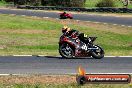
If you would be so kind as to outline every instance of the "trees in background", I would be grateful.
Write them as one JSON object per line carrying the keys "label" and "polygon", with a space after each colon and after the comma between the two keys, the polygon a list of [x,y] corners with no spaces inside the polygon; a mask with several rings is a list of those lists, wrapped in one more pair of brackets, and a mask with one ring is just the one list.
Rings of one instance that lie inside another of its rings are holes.
{"label": "trees in background", "polygon": [[29,5],[37,6],[41,5],[41,0],[29,0],[27,1]]}
{"label": "trees in background", "polygon": [[[96,5],[96,7],[116,7],[115,4],[116,4],[115,0],[103,0],[99,1]],[[119,2],[122,2],[122,7],[123,7],[127,8],[130,3],[131,5],[131,2],[132,0],[119,0]],[[117,3],[118,3],[118,2],[117,1]]]}
{"label": "trees in background", "polygon": [[[38,6],[42,5],[43,6],[55,6],[70,7],[81,7],[85,6],[86,1],[89,2],[86,0],[0,0],[0,1],[13,2],[14,2],[15,5],[27,5]],[[100,2],[96,3],[96,7],[114,7],[116,3],[116,1],[118,1],[122,2],[122,6],[127,7],[128,7],[129,4],[132,4],[132,0],[100,0],[98,1]]]}
{"label": "trees in background", "polygon": [[120,1],[124,4],[122,5],[127,8],[129,4],[130,0],[122,0]]}
{"label": "trees in background", "polygon": [[57,6],[72,7],[83,7],[86,1],[87,0],[41,0],[42,5],[46,5]]}
{"label": "trees in background", "polygon": [[96,5],[96,7],[115,7],[115,4],[114,0],[103,0],[99,1]]}
{"label": "trees in background", "polygon": [[41,5],[46,6],[58,6],[71,7],[83,7],[86,1],[87,0],[4,0],[7,2],[13,2],[13,1],[19,5],[30,5],[37,6]]}
{"label": "trees in background", "polygon": [[0,1],[12,2],[15,0],[2,0]]}

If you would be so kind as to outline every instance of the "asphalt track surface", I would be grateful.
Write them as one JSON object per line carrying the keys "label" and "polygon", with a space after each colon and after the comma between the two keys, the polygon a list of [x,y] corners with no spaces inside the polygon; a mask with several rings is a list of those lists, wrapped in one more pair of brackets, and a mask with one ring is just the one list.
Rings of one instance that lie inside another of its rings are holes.
{"label": "asphalt track surface", "polygon": [[[99,22],[108,23],[117,24],[121,25],[132,26],[132,18],[124,17],[125,18],[121,17],[107,16],[92,15],[86,14],[73,14],[74,19],[77,20],[88,21]],[[59,14],[56,12],[42,12],[38,11],[24,10],[18,10],[4,9],[1,8],[0,11],[0,13],[5,14],[13,14],[20,15],[33,16],[42,17],[46,17],[59,18]]]}
{"label": "asphalt track surface", "polygon": [[73,74],[77,73],[78,70],[77,70],[79,66],[81,66],[85,69],[87,73],[132,73],[132,57],[106,57],[102,59],[85,58],[81,59],[82,58],[74,59],[63,59],[60,57],[45,56],[41,57],[33,56],[0,56],[0,74]]}

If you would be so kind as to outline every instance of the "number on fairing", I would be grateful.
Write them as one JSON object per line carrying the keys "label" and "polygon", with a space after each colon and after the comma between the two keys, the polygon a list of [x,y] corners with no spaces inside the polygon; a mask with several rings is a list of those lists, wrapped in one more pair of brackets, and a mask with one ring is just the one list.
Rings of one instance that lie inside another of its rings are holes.
{"label": "number on fairing", "polygon": [[87,48],[86,44],[81,47],[81,48],[85,50],[87,50]]}

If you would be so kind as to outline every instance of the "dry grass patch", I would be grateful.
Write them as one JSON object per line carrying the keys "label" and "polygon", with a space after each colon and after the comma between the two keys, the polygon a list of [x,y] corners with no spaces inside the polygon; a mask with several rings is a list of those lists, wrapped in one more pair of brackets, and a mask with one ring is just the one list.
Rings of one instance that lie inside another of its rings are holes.
{"label": "dry grass patch", "polygon": [[47,34],[46,35],[50,33],[53,34],[55,34],[59,32],[55,30],[53,29],[54,30],[49,30],[43,29],[45,30],[41,30],[37,29],[39,30],[35,29],[31,30],[27,29],[21,29],[23,30],[19,29],[13,29],[15,30],[7,29],[0,29],[0,33],[6,33],[15,34],[13,33],[20,34],[45,34],[43,35]]}
{"label": "dry grass patch", "polygon": [[64,84],[75,83],[76,81],[76,77],[75,76],[65,75],[29,75],[31,76],[27,75],[29,76],[0,76],[0,83],[5,84],[32,84],[30,85],[39,83],[44,84]]}

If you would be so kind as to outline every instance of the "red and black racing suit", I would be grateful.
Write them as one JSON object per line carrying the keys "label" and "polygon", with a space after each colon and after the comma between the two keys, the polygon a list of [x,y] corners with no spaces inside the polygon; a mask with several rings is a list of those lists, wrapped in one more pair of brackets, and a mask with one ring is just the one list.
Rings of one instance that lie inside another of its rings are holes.
{"label": "red and black racing suit", "polygon": [[86,44],[89,42],[88,37],[83,36],[86,34],[82,33],[79,33],[79,31],[73,29],[66,33],[67,36],[71,36],[73,32],[74,34],[76,31],[76,34],[80,40]]}

